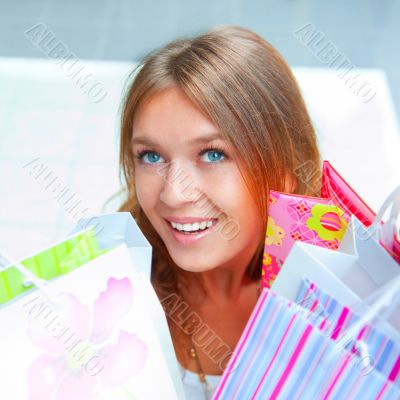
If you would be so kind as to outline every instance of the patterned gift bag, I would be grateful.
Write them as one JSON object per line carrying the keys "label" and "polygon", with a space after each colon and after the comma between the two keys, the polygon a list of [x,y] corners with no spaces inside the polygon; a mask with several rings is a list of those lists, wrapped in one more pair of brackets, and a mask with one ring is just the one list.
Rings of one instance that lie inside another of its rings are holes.
{"label": "patterned gift bag", "polygon": [[295,241],[300,241],[334,250],[338,249],[339,245],[348,225],[349,217],[342,209],[335,205],[332,199],[327,199],[276,192],[270,190],[269,212],[265,242],[262,272],[262,285],[267,288],[271,286]]}
{"label": "patterned gift bag", "polygon": [[363,200],[331,165],[327,160],[323,162],[321,194],[320,198],[270,191],[269,206],[269,213],[265,241],[262,270],[262,287],[271,287],[278,273],[295,241],[300,241],[326,248],[337,250],[347,228],[351,216],[355,217],[366,227],[374,227],[381,223],[384,212],[392,206],[390,216],[380,230],[380,243],[395,260],[400,264],[400,243],[399,234],[396,224],[400,211],[400,186],[387,199],[376,215]]}

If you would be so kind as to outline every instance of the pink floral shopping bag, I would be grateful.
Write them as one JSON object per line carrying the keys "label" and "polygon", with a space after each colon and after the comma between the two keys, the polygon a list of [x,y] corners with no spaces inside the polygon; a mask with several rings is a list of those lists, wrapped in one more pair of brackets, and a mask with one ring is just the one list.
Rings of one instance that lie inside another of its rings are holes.
{"label": "pink floral shopping bag", "polygon": [[[321,197],[312,197],[274,191],[270,191],[269,204],[269,214],[267,223],[262,270],[262,286],[268,288],[272,286],[295,241],[299,241],[330,249],[337,250],[346,231],[351,215],[358,219],[367,228],[375,224],[378,217],[380,222],[384,213],[375,213],[332,166],[328,161],[323,161]],[[393,205],[390,219],[381,225],[385,226],[382,232],[386,232],[385,236],[381,237],[380,243],[396,261],[400,263],[400,233],[393,223],[400,212],[400,188],[397,188],[388,198]]]}
{"label": "pink floral shopping bag", "polygon": [[262,272],[262,285],[267,288],[271,286],[295,241],[300,241],[336,250],[346,230],[349,219],[349,215],[336,205],[332,199],[328,199],[282,193],[275,191],[270,191],[269,206],[269,214],[265,242]]}

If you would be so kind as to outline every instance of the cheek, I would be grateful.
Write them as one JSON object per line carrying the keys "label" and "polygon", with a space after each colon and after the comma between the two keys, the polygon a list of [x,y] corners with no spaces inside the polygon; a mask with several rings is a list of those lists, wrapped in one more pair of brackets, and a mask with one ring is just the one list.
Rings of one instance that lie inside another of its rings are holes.
{"label": "cheek", "polygon": [[137,171],[135,173],[135,187],[137,198],[143,210],[148,210],[152,208],[157,200],[157,196],[159,196],[159,183],[157,177],[153,177],[149,174],[145,174]]}
{"label": "cheek", "polygon": [[247,186],[238,178],[235,183],[232,184],[229,194],[231,200],[227,202],[227,206],[232,205],[230,210],[233,218],[237,219],[238,223],[243,226],[243,230],[249,233],[253,233],[257,232],[261,229],[262,223],[257,206],[256,201],[248,190]]}
{"label": "cheek", "polygon": [[244,183],[243,178],[239,175],[233,175],[229,180],[227,179],[223,182],[216,188],[214,193],[218,193],[218,197],[217,201],[219,201],[228,209],[232,212],[238,214],[238,217],[243,217],[248,214],[254,214],[254,199],[248,191],[247,187]]}

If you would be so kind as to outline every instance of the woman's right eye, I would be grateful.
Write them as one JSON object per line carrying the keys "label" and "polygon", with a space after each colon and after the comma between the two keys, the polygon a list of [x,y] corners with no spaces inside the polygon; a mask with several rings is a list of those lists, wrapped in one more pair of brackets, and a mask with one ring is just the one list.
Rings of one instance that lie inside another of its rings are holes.
{"label": "woman's right eye", "polygon": [[[157,153],[152,151],[144,150],[139,152],[138,152],[135,157],[140,161],[146,164],[156,164],[158,160],[159,160],[161,156]],[[148,156],[148,162],[145,161],[145,157]]]}

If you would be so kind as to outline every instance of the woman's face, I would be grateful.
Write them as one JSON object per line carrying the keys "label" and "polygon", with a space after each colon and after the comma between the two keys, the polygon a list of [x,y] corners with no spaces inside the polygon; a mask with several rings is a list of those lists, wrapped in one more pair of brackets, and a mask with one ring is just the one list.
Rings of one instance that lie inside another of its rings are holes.
{"label": "woman's face", "polygon": [[[139,109],[134,120],[132,141],[135,158],[135,178],[137,198],[145,214],[164,242],[174,262],[184,270],[196,272],[206,271],[219,267],[225,268],[238,267],[248,264],[262,238],[259,236],[261,220],[258,216],[256,205],[245,184],[234,158],[234,151],[222,137],[214,138],[219,134],[216,127],[185,94],[180,88],[172,87],[149,98]],[[193,230],[198,231],[193,233],[183,233],[176,229]],[[207,224],[212,226],[201,230]]]}

